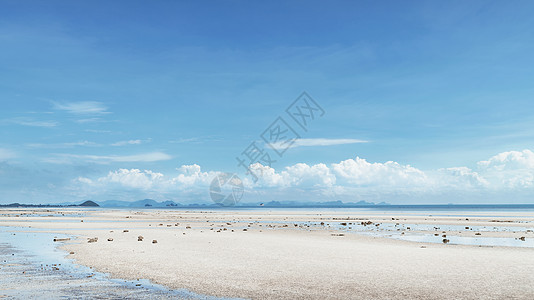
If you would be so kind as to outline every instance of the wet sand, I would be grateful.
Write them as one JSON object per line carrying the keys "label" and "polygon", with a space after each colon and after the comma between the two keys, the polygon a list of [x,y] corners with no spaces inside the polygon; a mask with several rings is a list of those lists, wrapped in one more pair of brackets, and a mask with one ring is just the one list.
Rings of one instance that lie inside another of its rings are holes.
{"label": "wet sand", "polygon": [[[534,294],[534,247],[481,247],[474,245],[454,245],[454,238],[458,236],[499,238],[528,243],[534,239],[534,212],[449,212],[445,215],[414,212],[376,211],[277,211],[259,210],[255,211],[107,210],[73,210],[69,209],[29,210],[1,210],[0,225],[76,235],[78,239],[64,242],[63,249],[78,263],[119,278],[134,280],[141,278],[175,289],[186,289],[203,295],[260,299],[453,299],[489,299],[512,298],[531,299]],[[395,238],[426,235],[436,238],[425,243],[405,241]],[[97,242],[88,243],[88,238],[98,238]],[[441,243],[442,239],[450,239],[448,244]]]}

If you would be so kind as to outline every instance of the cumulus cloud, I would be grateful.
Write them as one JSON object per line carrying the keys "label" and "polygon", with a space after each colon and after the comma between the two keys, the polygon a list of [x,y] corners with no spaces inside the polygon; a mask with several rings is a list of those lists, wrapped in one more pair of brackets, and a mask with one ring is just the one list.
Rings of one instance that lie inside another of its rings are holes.
{"label": "cumulus cloud", "polygon": [[94,179],[83,177],[79,177],[72,181],[74,184],[83,187],[95,190],[100,194],[107,194],[118,190],[144,192],[154,192],[163,195],[175,195],[180,192],[189,191],[207,190],[211,181],[220,172],[202,172],[199,165],[184,165],[177,169],[178,173],[173,176],[167,176],[161,173],[149,170],[129,169],[120,169],[110,172],[105,176]]}
{"label": "cumulus cloud", "polygon": [[534,187],[534,153],[530,150],[527,149],[522,151],[512,151],[500,153],[485,161],[480,161],[477,165],[480,173],[490,182],[496,187],[514,188],[527,187]]}
{"label": "cumulus cloud", "polygon": [[[534,180],[534,154],[529,149],[519,152],[504,152],[476,164],[475,170],[465,167],[453,167],[434,170],[423,170],[396,162],[369,162],[365,159],[358,157],[327,165],[322,163],[313,165],[300,163],[277,170],[272,167],[257,163],[250,165],[250,170],[258,179],[245,174],[240,174],[249,195],[255,195],[260,199],[292,199],[316,201],[342,200],[389,200],[393,202],[398,200],[411,201],[417,197],[424,199],[427,203],[433,199],[445,199],[449,202],[459,201],[458,197],[465,197],[465,201],[473,203],[474,199],[488,200],[487,195],[506,197],[512,195],[511,191],[518,194],[531,194]],[[193,191],[206,198],[209,184],[219,172],[215,171],[202,171],[200,166],[195,164],[182,166],[177,169],[177,174],[167,175],[149,170],[129,169],[121,169],[109,172],[106,176],[94,179],[82,178],[75,180],[77,184],[98,187],[105,190],[111,187],[142,191],[148,191],[166,194]]]}
{"label": "cumulus cloud", "polygon": [[369,163],[364,159],[357,157],[354,159],[349,159],[336,164],[332,164],[332,169],[338,178],[342,179],[351,185],[364,186],[385,186],[389,187],[412,186],[420,186],[425,184],[428,180],[427,175],[422,171],[408,165],[402,165],[396,162],[390,161],[383,163]]}

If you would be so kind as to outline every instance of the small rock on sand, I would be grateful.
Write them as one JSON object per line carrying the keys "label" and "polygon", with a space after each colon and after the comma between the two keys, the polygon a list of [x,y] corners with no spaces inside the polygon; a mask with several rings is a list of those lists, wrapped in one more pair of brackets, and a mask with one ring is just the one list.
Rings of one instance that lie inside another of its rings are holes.
{"label": "small rock on sand", "polygon": [[125,231],[125,233],[130,231],[128,230],[123,230],[124,233]]}
{"label": "small rock on sand", "polygon": [[157,243],[157,240],[153,240],[152,242],[153,244]]}
{"label": "small rock on sand", "polygon": [[138,241],[143,241],[144,237],[143,239],[143,236],[138,236]]}
{"label": "small rock on sand", "polygon": [[94,237],[96,238],[88,238],[88,243],[93,243],[98,241],[98,237]]}
{"label": "small rock on sand", "polygon": [[69,238],[54,238],[53,241],[55,242],[68,241],[71,239]]}
{"label": "small rock on sand", "polygon": [[109,242],[113,241],[113,238],[108,238],[107,241],[111,241]]}
{"label": "small rock on sand", "polygon": [[445,238],[445,240],[444,238],[442,242],[445,244],[450,242],[450,240]]}

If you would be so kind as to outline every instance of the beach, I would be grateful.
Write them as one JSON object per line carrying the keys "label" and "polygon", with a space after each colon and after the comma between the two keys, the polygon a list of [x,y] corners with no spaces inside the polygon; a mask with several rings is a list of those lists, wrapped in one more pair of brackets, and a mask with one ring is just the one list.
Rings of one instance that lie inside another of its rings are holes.
{"label": "beach", "polygon": [[75,263],[117,279],[133,281],[140,279],[174,290],[186,290],[195,294],[223,298],[268,299],[453,299],[497,299],[508,298],[531,299],[534,294],[534,250],[532,246],[534,223],[534,211],[486,211],[470,212],[460,211],[434,212],[420,211],[287,209],[228,210],[88,209],[77,208],[13,209],[1,210],[0,225],[14,232],[35,232],[70,236],[70,240],[55,242],[64,254]]}

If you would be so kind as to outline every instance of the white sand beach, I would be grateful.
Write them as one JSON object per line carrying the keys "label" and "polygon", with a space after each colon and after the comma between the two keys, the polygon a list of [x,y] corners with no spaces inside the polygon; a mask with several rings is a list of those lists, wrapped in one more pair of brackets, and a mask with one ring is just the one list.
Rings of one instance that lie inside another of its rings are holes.
{"label": "white sand beach", "polygon": [[[494,238],[534,239],[534,216],[530,213],[499,214],[498,218],[482,213],[467,218],[453,212],[448,216],[425,216],[419,213],[380,212],[284,211],[261,211],[99,210],[53,209],[34,217],[35,210],[4,210],[0,221],[3,226],[24,227],[78,236],[75,240],[67,241],[62,247],[75,262],[122,279],[146,279],[173,289],[186,289],[203,295],[257,299],[451,299],[455,298],[470,299],[531,298],[534,293],[534,248],[526,247],[482,246],[407,241],[384,237],[385,233],[374,230],[355,232],[339,228],[362,227],[361,223],[369,223],[368,228],[399,224],[407,234],[425,233],[414,227],[426,225],[461,227],[465,230],[454,232],[433,229],[432,233],[439,232],[439,240],[444,235],[452,240],[457,236],[490,236]],[[505,230],[472,231],[472,227],[493,229],[497,224]],[[87,239],[97,237],[98,241],[89,243]]]}

